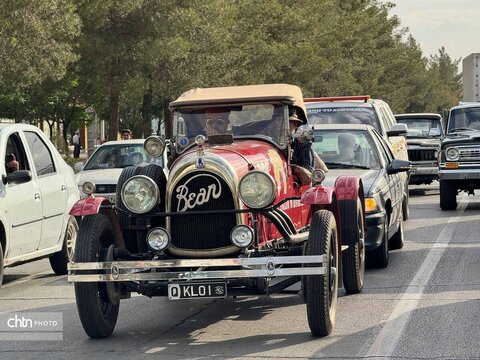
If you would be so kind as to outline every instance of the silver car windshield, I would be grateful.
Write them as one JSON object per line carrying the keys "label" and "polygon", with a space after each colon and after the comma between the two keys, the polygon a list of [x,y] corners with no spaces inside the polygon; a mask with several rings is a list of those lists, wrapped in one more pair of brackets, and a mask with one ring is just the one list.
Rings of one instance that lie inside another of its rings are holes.
{"label": "silver car windshield", "polygon": [[123,168],[129,166],[152,164],[156,164],[163,167],[163,157],[155,158],[151,157],[146,154],[143,147],[143,143],[135,144],[118,144],[104,145],[100,146],[88,160],[82,170],[90,170],[106,168]]}
{"label": "silver car windshield", "polygon": [[448,123],[448,132],[454,132],[460,130],[480,130],[480,107],[472,107],[468,108],[462,108],[451,111],[450,117]]}
{"label": "silver car windshield", "polygon": [[204,135],[207,140],[219,136],[230,135],[234,138],[256,137],[266,139],[273,142],[282,148],[286,146],[287,142],[288,126],[288,109],[284,104],[260,103],[235,106],[208,107],[191,109],[180,109],[174,112],[174,135],[177,152],[182,152],[192,144],[197,135]]}
{"label": "silver car windshield", "polygon": [[377,131],[381,132],[379,121],[374,109],[370,107],[351,106],[341,107],[329,106],[331,107],[320,107],[308,106],[307,111],[308,119],[309,123],[314,125],[319,124],[365,124],[372,125]]}

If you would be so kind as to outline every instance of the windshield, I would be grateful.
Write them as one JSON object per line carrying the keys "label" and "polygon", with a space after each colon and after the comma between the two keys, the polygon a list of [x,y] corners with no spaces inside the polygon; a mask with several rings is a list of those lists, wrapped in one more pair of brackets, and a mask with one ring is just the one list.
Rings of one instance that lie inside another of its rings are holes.
{"label": "windshield", "polygon": [[374,109],[369,107],[351,106],[349,107],[307,107],[308,122],[314,125],[317,124],[367,124],[371,125],[381,132],[381,128]]}
{"label": "windshield", "polygon": [[207,140],[211,142],[217,141],[216,138],[224,136],[232,136],[233,138],[250,137],[254,136],[267,139],[274,142],[281,147],[285,147],[288,130],[287,124],[288,118],[288,107],[282,104],[253,104],[234,106],[230,106],[187,109],[180,109],[174,112],[174,127],[177,151],[181,152],[191,145],[194,141],[195,136],[200,135],[206,136]]}
{"label": "windshield", "polygon": [[82,170],[89,170],[107,168],[123,168],[127,166],[145,165],[153,163],[163,167],[164,166],[162,157],[156,158],[151,157],[144,152],[143,143],[134,144],[130,143],[123,144],[107,144],[100,146],[88,160]]}
{"label": "windshield", "polygon": [[471,107],[469,108],[465,108],[455,109],[451,111],[448,123],[448,133],[457,129],[468,130],[468,129],[475,130],[480,130],[480,107]]}
{"label": "windshield", "polygon": [[407,138],[421,138],[440,137],[442,133],[441,124],[439,120],[432,119],[418,118],[411,118],[409,119],[398,119],[396,122],[406,124],[408,127]]}
{"label": "windshield", "polygon": [[380,169],[380,164],[377,151],[374,143],[367,131],[345,130],[337,129],[339,130],[314,130],[314,141],[311,148],[316,152],[329,168],[342,168],[355,166],[356,167],[371,169]]}

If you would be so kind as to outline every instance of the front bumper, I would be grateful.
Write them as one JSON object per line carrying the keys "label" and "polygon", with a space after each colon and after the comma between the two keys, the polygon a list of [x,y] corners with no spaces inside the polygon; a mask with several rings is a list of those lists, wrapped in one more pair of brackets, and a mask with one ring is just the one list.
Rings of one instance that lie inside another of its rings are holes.
{"label": "front bumper", "polygon": [[[123,261],[68,263],[68,282],[102,282],[149,281],[215,279],[225,279],[309,275],[324,275],[327,264],[327,255],[315,255],[313,256],[286,256],[246,258],[208,259],[169,260]],[[215,270],[204,270],[210,267]]]}
{"label": "front bumper", "polygon": [[455,169],[448,169],[441,167],[439,173],[439,180],[480,180],[480,168]]}
{"label": "front bumper", "polygon": [[365,241],[365,250],[369,251],[373,250],[377,248],[382,244],[382,240],[384,235],[384,224],[386,220],[386,216],[385,212],[376,212],[378,213],[367,214],[366,219],[367,231]]}
{"label": "front bumper", "polygon": [[439,166],[435,164],[430,165],[426,165],[413,163],[412,165],[411,172],[411,176],[420,175],[431,175],[436,177],[437,176],[439,171],[438,167]]}

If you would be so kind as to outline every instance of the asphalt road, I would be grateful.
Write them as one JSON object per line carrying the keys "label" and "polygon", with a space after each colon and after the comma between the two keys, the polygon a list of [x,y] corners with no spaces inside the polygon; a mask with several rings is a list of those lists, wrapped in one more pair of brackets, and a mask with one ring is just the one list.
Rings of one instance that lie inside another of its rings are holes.
{"label": "asphalt road", "polygon": [[26,311],[31,312],[59,312],[63,314],[63,341],[0,341],[0,359],[143,359],[147,358],[182,359],[237,358],[260,359],[362,359],[480,359],[480,238],[480,196],[462,198],[456,211],[440,211],[439,206],[438,183],[431,186],[413,186],[410,193],[410,219],[405,222],[405,245],[403,249],[391,252],[389,268],[383,269],[367,269],[363,293],[348,296],[340,289],[335,329],[332,335],[325,338],[313,338],[310,334],[306,317],[305,306],[298,295],[284,294],[266,298],[242,298],[212,301],[170,301],[166,299],[135,296],[121,303],[119,319],[113,337],[101,340],[91,340],[85,335],[77,314],[73,289],[64,276],[54,277],[47,259],[6,270],[5,284],[0,290],[0,312]]}

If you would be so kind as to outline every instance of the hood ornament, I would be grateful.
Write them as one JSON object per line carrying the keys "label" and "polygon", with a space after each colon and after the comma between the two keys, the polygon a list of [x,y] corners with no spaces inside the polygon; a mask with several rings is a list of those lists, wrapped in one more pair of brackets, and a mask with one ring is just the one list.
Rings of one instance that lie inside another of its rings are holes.
{"label": "hood ornament", "polygon": [[196,164],[195,164],[197,169],[201,169],[205,167],[205,161],[204,156],[205,156],[204,152],[204,148],[203,146],[205,142],[205,136],[201,135],[197,135],[195,138],[195,142],[197,145],[197,155]]}

